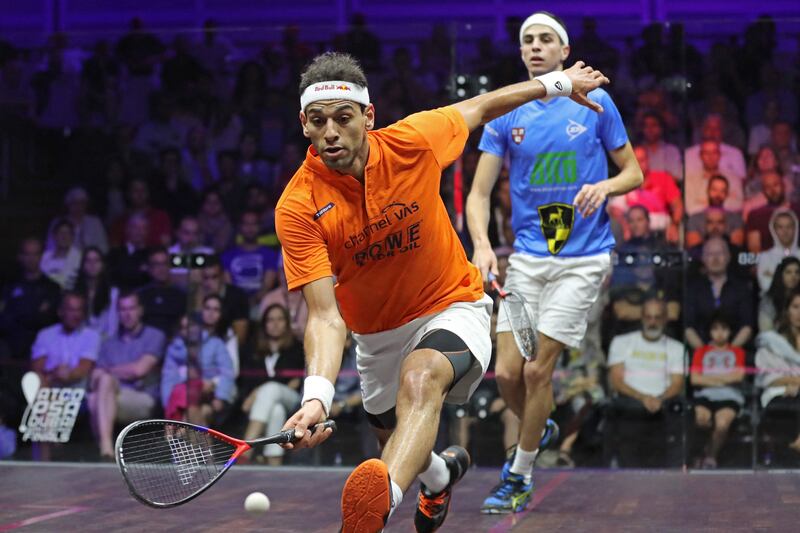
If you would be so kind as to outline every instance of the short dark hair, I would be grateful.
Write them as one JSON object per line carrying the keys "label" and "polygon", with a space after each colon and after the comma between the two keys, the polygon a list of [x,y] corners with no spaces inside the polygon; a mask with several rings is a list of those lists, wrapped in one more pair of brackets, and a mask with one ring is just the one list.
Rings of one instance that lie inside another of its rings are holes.
{"label": "short dark hair", "polygon": [[349,54],[336,52],[326,52],[315,57],[302,73],[299,88],[300,95],[312,84],[327,81],[343,81],[350,82],[365,88],[368,87],[367,79],[361,66],[355,58]]}
{"label": "short dark hair", "polygon": [[707,187],[710,186],[711,182],[716,181],[721,181],[725,183],[726,187],[726,188],[730,189],[729,182],[729,181],[725,176],[717,174],[710,177],[709,180]]}
{"label": "short dark hair", "polygon": [[731,321],[725,312],[718,310],[712,314],[711,319],[709,323],[709,331],[716,325],[724,327],[730,330],[732,329],[731,325]]}
{"label": "short dark hair", "polygon": [[638,205],[631,206],[629,209],[628,214],[629,214],[635,210],[640,210],[648,221],[650,220],[650,212],[645,206],[637,204]]}

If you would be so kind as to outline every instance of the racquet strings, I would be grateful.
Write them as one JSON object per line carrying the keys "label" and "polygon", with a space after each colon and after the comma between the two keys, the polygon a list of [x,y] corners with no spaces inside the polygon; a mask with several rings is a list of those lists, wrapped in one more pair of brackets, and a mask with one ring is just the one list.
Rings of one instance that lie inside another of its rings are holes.
{"label": "racquet strings", "polygon": [[524,301],[512,293],[507,295],[502,301],[506,308],[506,313],[508,317],[515,340],[523,356],[531,360],[535,358],[536,352],[536,333]]}
{"label": "racquet strings", "polygon": [[218,439],[211,434],[178,424],[160,423],[144,424],[134,428],[124,437],[119,450],[120,460],[124,474],[132,490],[141,498],[155,504],[173,504],[185,500],[215,480],[223,471],[236,446]]}

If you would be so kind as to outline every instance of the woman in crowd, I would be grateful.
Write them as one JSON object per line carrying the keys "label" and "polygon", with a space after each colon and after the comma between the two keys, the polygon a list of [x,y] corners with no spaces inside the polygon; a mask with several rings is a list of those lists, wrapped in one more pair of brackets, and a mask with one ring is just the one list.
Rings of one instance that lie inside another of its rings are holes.
{"label": "woman in crowd", "polygon": [[759,330],[763,332],[774,330],[778,316],[778,310],[784,309],[788,296],[800,285],[800,259],[794,256],[788,256],[778,265],[769,288],[762,296],[759,303],[758,316],[758,322]]}
{"label": "woman in crowd", "polygon": [[206,332],[199,317],[182,317],[179,333],[167,347],[162,370],[161,396],[166,418],[177,420],[187,420],[193,423],[205,426],[212,425],[219,427],[227,417],[235,395],[235,387],[233,366],[222,339]]}
{"label": "woman in crowd", "polygon": [[[776,172],[782,176],[784,176],[779,159],[775,150],[771,145],[766,144],[761,146],[751,160],[748,170],[747,180],[745,184],[744,199],[747,201],[759,196],[763,196],[761,177],[763,174]],[[785,190],[788,199],[792,191],[793,185],[789,180],[784,179]],[[766,203],[765,197],[763,202]]]}
{"label": "woman in crowd", "polygon": [[209,294],[203,298],[201,312],[201,316],[203,327],[207,335],[217,337],[223,341],[233,366],[234,377],[238,377],[239,373],[239,349],[238,340],[231,327],[224,329],[224,321],[222,320],[223,310],[223,305],[222,298],[216,294]]}
{"label": "woman in crowd", "polygon": [[201,239],[202,244],[212,247],[216,252],[220,252],[226,249],[232,241],[234,234],[232,225],[224,209],[223,200],[218,188],[212,187],[205,190],[202,196],[200,211],[197,217],[200,225]]}
{"label": "woman in crowd", "polygon": [[102,340],[117,333],[118,325],[117,302],[119,295],[119,289],[111,284],[110,277],[104,257],[98,247],[90,246],[84,250],[79,272],[75,287],[75,291],[83,295],[87,303],[87,322],[88,326],[98,332]]}
{"label": "woman in crowd", "polygon": [[[278,432],[291,412],[298,407],[300,400],[300,387],[304,369],[304,358],[303,347],[293,334],[290,325],[289,311],[281,304],[273,304],[266,308],[261,319],[261,326],[253,355],[249,364],[267,373],[268,380],[251,392],[244,401],[242,409],[249,414],[249,421],[245,434],[245,439],[252,439]],[[284,449],[277,445],[267,445],[262,453],[269,465],[282,465]]]}
{"label": "woman in crowd", "polygon": [[762,407],[768,411],[789,411],[797,414],[794,425],[791,429],[793,439],[788,446],[792,450],[800,454],[800,291],[795,290],[785,300],[786,304],[776,330],[763,332],[756,339],[757,351],[755,361],[758,372],[756,383],[759,388],[763,389],[761,400]]}

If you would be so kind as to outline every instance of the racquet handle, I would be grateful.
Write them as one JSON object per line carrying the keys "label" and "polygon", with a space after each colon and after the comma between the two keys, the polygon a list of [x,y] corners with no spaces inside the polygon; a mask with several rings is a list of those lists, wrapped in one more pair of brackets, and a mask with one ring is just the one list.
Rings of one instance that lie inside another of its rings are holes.
{"label": "racquet handle", "polygon": [[497,291],[501,298],[505,298],[508,294],[500,285],[497,280],[495,274],[489,271],[488,275],[488,279],[492,288]]}
{"label": "racquet handle", "polygon": [[[288,429],[283,431],[279,435],[282,437],[274,442],[277,444],[290,443],[298,440],[295,436],[295,429]],[[309,430],[313,435],[319,427],[324,431],[325,429],[330,428],[335,432],[337,428],[334,420],[326,420],[325,422],[311,426]]]}

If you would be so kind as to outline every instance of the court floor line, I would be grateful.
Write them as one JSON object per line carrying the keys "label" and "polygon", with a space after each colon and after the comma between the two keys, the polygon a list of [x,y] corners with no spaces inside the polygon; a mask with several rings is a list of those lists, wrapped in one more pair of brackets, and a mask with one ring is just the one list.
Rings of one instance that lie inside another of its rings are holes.
{"label": "court floor line", "polygon": [[571,477],[571,473],[567,472],[562,472],[554,477],[543,486],[535,491],[533,498],[526,510],[521,513],[513,513],[508,516],[489,530],[490,533],[506,533],[510,531],[523,520],[546,498],[559,486]]}
{"label": "court floor line", "polygon": [[75,506],[53,512],[35,516],[18,521],[4,524],[0,524],[0,532],[12,530],[31,525],[48,520],[81,512],[90,509],[87,507]]}

